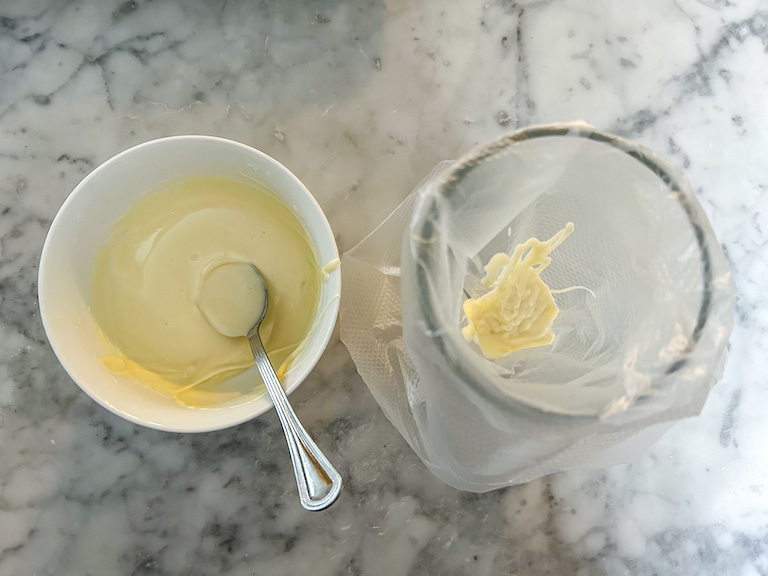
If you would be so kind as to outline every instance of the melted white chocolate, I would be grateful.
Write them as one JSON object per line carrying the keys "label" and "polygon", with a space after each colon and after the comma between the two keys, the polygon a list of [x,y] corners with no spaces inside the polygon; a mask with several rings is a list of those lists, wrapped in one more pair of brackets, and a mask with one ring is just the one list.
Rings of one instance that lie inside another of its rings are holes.
{"label": "melted white chocolate", "polygon": [[512,254],[496,253],[485,266],[486,275],[480,282],[492,290],[476,299],[468,299],[462,305],[468,324],[461,330],[466,340],[476,342],[488,359],[495,359],[516,350],[550,344],[554,338],[552,324],[559,311],[553,297],[553,292],[539,276],[551,261],[549,254],[573,232],[575,226],[570,221],[564,228],[547,241],[543,242],[533,238],[516,246]]}
{"label": "melted white chocolate", "polygon": [[[222,383],[252,365],[253,359],[246,337],[228,337],[216,331],[197,305],[204,278],[227,269],[221,265],[234,262],[256,264],[269,291],[268,313],[259,331],[271,361],[282,377],[300,344],[305,340],[317,312],[321,275],[311,243],[296,216],[271,192],[236,180],[213,177],[199,177],[171,182],[141,198],[114,224],[112,233],[95,257],[91,290],[91,310],[110,352],[101,360],[112,372],[136,379],[160,391],[174,395],[182,403],[194,406],[207,406],[242,395],[242,391],[223,392]],[[247,317],[247,308],[231,313]],[[246,285],[241,295],[248,296]],[[244,301],[243,306],[258,304]]]}

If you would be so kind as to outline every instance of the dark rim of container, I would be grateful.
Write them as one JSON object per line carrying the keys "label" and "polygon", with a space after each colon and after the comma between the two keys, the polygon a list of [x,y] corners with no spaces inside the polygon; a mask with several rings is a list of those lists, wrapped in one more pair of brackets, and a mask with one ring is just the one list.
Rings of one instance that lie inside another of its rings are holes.
{"label": "dark rim of container", "polygon": [[468,346],[445,332],[432,298],[425,266],[418,264],[432,261],[431,252],[436,243],[432,240],[437,231],[434,224],[439,218],[438,198],[450,199],[455,195],[461,196],[456,184],[485,161],[499,155],[516,143],[539,138],[558,137],[582,138],[606,144],[628,155],[654,173],[676,197],[689,220],[699,248],[703,283],[703,294],[695,326],[690,337],[691,346],[677,359],[669,363],[660,374],[669,376],[685,366],[686,358],[700,338],[710,313],[713,291],[711,258],[705,231],[699,223],[700,210],[680,170],[673,168],[648,149],[620,137],[598,131],[586,125],[572,124],[558,124],[532,127],[501,136],[489,144],[469,153],[444,172],[434,184],[428,187],[417,221],[412,222],[411,229],[420,230],[421,241],[416,245],[415,256],[416,269],[415,280],[426,331],[434,335],[435,344],[452,370],[482,396],[494,403],[501,403],[511,410],[528,412],[532,414],[546,413],[548,417],[554,418],[595,420],[598,416],[572,416],[545,411],[500,393],[495,387],[490,386],[471,369],[471,364],[460,360],[466,353],[474,353]]}

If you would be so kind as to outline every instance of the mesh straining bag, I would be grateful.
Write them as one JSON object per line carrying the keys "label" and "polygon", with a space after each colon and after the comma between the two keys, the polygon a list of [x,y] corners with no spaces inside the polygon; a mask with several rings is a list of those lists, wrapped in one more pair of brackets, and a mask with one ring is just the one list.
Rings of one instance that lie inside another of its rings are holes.
{"label": "mesh straining bag", "polygon": [[[433,473],[453,487],[479,492],[523,482],[549,473],[584,466],[602,466],[629,459],[654,441],[673,420],[697,414],[722,371],[733,317],[733,292],[728,265],[702,210],[682,173],[644,148],[580,124],[540,126],[506,135],[455,163],[441,163],[374,232],[342,257],[344,293],[341,306],[341,334],[364,380],[385,413]],[[576,229],[553,253],[542,278],[552,290],[580,285],[589,288],[554,295],[560,311],[553,324],[555,339],[551,345],[517,351],[490,362],[460,335],[463,299],[482,294],[483,265],[497,252],[508,252],[529,238],[548,239],[571,220]]]}

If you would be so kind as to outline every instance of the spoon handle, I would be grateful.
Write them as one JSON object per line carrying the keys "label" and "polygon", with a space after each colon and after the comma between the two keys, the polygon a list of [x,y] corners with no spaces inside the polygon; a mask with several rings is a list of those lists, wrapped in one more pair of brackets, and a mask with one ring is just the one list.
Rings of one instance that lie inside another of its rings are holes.
{"label": "spoon handle", "polygon": [[292,461],[301,503],[304,508],[311,511],[322,510],[331,505],[338,497],[342,486],[342,479],[340,475],[309,435],[295,414],[268,358],[257,330],[255,330],[247,337],[258,368],[283,427]]}

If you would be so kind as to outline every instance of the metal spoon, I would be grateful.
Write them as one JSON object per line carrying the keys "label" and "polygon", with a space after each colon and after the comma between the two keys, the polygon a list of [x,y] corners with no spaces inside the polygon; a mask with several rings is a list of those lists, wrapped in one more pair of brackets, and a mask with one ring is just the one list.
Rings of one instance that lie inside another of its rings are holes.
{"label": "metal spoon", "polygon": [[266,315],[268,301],[266,284],[258,269],[250,263],[238,262],[223,264],[211,271],[204,281],[198,300],[198,306],[213,327],[226,336],[246,336],[258,368],[283,427],[292,461],[301,503],[304,508],[311,511],[321,510],[331,505],[338,498],[342,485],[341,476],[311,438],[295,414],[268,358],[259,335],[259,328]]}

